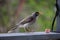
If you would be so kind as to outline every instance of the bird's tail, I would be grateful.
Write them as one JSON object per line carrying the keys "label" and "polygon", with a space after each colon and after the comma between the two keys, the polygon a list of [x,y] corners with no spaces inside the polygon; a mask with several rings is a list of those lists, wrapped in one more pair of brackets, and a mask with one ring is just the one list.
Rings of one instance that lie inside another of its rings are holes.
{"label": "bird's tail", "polygon": [[10,33],[19,27],[16,25],[7,32]]}

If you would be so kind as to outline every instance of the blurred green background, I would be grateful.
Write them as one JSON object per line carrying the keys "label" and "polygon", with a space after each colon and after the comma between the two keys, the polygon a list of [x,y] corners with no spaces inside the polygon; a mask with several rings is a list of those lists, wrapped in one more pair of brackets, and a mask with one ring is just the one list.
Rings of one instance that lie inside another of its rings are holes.
{"label": "blurred green background", "polygon": [[[52,21],[53,21],[54,15],[55,15],[54,6],[55,6],[55,2],[57,2],[55,0],[25,0],[25,1],[23,0],[24,1],[24,3],[22,3],[22,0],[8,0],[4,3],[4,5],[0,7],[0,9],[1,10],[0,13],[2,15],[1,18],[0,18],[1,20],[0,20],[0,27],[4,27],[2,28],[3,29],[3,28],[7,28],[8,31],[10,25],[14,25],[24,18],[32,14],[32,13],[37,11],[40,12],[42,15],[39,16],[36,23],[37,24],[38,30],[35,31],[43,31],[48,28],[48,29],[51,29]],[[20,5],[20,10],[19,10],[19,5]],[[54,27],[56,27],[56,22]],[[16,11],[19,11],[19,12],[16,12]],[[54,30],[57,28],[54,28]],[[14,20],[12,21],[12,20]],[[13,22],[13,21],[15,21]],[[4,25],[2,26],[2,25]],[[16,17],[17,17],[17,18]],[[1,28],[0,28],[1,29]],[[5,29],[6,30],[6,29]],[[23,30],[23,29],[22,30]]]}

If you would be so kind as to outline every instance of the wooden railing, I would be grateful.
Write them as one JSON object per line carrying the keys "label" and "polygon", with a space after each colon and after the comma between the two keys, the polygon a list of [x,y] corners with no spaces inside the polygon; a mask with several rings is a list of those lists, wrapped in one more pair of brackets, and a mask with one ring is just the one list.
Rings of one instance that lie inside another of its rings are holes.
{"label": "wooden railing", "polygon": [[6,33],[0,34],[0,40],[51,40],[60,39],[60,33],[56,33],[50,32],[51,33],[39,32],[30,32],[28,33]]}

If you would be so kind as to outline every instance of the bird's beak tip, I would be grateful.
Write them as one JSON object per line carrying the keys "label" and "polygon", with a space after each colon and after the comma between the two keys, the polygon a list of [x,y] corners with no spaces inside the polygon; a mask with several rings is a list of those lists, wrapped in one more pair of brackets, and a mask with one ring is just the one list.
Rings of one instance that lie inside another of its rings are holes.
{"label": "bird's beak tip", "polygon": [[43,15],[43,13],[41,12],[38,13],[41,15]]}

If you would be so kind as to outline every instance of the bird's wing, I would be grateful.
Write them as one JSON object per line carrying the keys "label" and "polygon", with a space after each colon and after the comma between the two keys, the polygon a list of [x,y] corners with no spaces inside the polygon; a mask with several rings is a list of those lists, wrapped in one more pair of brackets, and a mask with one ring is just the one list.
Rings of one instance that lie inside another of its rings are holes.
{"label": "bird's wing", "polygon": [[33,19],[33,18],[34,17],[30,16],[26,18],[19,22],[21,23],[18,24],[23,24],[31,22]]}

